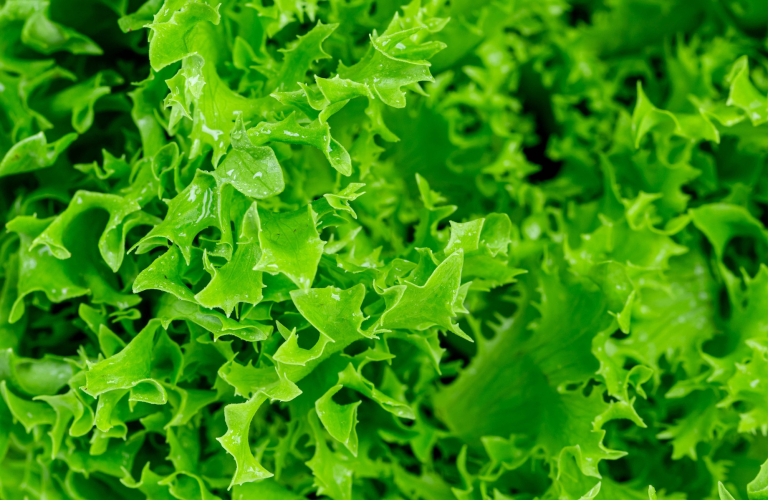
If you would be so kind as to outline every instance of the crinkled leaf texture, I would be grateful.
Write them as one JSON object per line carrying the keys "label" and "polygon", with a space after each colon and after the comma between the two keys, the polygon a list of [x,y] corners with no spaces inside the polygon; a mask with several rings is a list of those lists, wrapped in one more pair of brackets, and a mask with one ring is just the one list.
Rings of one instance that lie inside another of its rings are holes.
{"label": "crinkled leaf texture", "polygon": [[767,5],[765,1],[617,0],[602,2],[550,0],[4,0],[0,6],[0,406],[0,499],[330,500],[756,500],[768,498],[768,152]]}

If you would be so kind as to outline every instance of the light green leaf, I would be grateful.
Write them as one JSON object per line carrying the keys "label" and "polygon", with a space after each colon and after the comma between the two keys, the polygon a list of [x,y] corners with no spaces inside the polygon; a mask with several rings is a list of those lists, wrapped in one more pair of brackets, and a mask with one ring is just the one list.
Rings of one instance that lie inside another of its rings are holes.
{"label": "light green leaf", "polygon": [[316,227],[316,216],[311,205],[292,212],[282,213],[275,213],[259,208],[257,212],[258,236],[262,253],[261,258],[254,269],[273,274],[282,273],[302,289],[310,288],[315,276],[325,243],[319,237]]}
{"label": "light green leaf", "polygon": [[322,47],[323,42],[331,35],[338,25],[334,24],[325,24],[319,23],[306,34],[299,37],[285,49],[280,49],[283,53],[283,59],[278,74],[267,85],[267,89],[275,89],[282,91],[295,89],[299,84],[304,82],[306,73],[310,68],[311,62],[332,57],[324,51]]}
{"label": "light green leaf", "polygon": [[424,330],[433,326],[440,326],[466,339],[471,340],[452,319],[456,316],[456,301],[461,283],[461,272],[463,261],[463,252],[459,251],[452,254],[436,267],[425,283],[419,284],[407,281],[403,284],[393,286],[383,291],[382,294],[387,304],[387,309],[381,317],[381,324],[383,328]]}
{"label": "light green leaf", "polygon": [[227,405],[224,410],[226,424],[228,429],[227,433],[217,439],[228,453],[233,456],[237,464],[237,468],[230,484],[232,486],[268,478],[274,475],[263,468],[252,454],[249,438],[249,431],[253,417],[261,405],[267,400],[263,394],[257,394],[245,403]]}
{"label": "light green leaf", "polygon": [[358,450],[358,436],[355,428],[358,422],[357,415],[357,409],[361,402],[357,402],[344,405],[340,405],[333,400],[333,396],[345,386],[341,385],[336,385],[330,389],[319,399],[315,403],[315,408],[318,416],[322,424],[332,437],[341,443],[355,456],[357,456]]}
{"label": "light green leaf", "polygon": [[77,139],[78,135],[73,133],[64,136],[49,145],[42,131],[36,134],[18,142],[9,150],[5,154],[0,164],[0,177],[43,169],[52,166],[63,151],[73,142]]}
{"label": "light green leaf", "polygon": [[159,223],[157,219],[141,212],[137,217],[127,218],[132,214],[140,210],[139,204],[134,201],[125,199],[119,196],[85,191],[78,191],[74,195],[70,204],[32,243],[30,251],[46,246],[57,259],[69,259],[71,254],[64,245],[64,239],[70,225],[74,224],[85,213],[91,210],[98,209],[106,211],[109,215],[106,227],[100,237],[98,244],[99,251],[106,262],[115,273],[120,268],[125,254],[125,246],[126,234],[129,230],[138,225],[153,225]]}
{"label": "light green leaf", "polygon": [[162,321],[165,327],[175,320],[185,320],[193,323],[212,333],[215,341],[228,334],[249,342],[264,340],[270,335],[272,327],[252,320],[244,319],[237,321],[219,312],[203,308],[193,303],[178,299],[170,295],[164,295],[159,301],[156,317]]}
{"label": "light green leaf", "polygon": [[[255,202],[245,214],[232,259],[224,265],[217,269],[207,265],[212,272],[211,282],[193,298],[201,305],[208,308],[220,307],[228,317],[239,302],[254,305],[260,302],[263,296],[262,291],[263,285],[261,272],[254,270],[261,257],[261,250],[258,243],[258,216]],[[204,261],[208,259],[206,254]]]}
{"label": "light green leaf", "polygon": [[643,91],[642,85],[638,80],[637,89],[637,102],[632,117],[632,128],[636,148],[640,146],[641,141],[652,129],[664,135],[676,135],[691,139],[720,142],[720,135],[717,129],[703,113],[691,114],[674,113],[656,108],[650,101]]}
{"label": "light green leaf", "polygon": [[[349,67],[340,64],[338,74],[342,78],[354,81],[365,85],[372,89],[380,100],[389,106],[400,108],[405,107],[405,93],[402,88],[415,83],[426,81],[433,81],[427,61],[419,59],[409,60],[407,56],[411,40],[422,28],[413,28],[395,31],[398,20],[394,19],[390,28],[383,36],[371,36],[371,45],[364,57],[354,65]],[[435,46],[435,51],[440,50],[443,46]]]}
{"label": "light green leaf", "polygon": [[315,484],[318,488],[318,494],[329,496],[334,500],[352,500],[352,488],[353,470],[347,456],[332,452],[325,442],[325,436],[314,412],[309,415],[309,422],[313,433],[315,444],[315,455],[306,464],[313,472]]}
{"label": "light green leaf", "polygon": [[217,187],[215,179],[212,175],[203,171],[197,171],[195,176],[191,183],[172,200],[168,204],[168,213],[162,222],[156,226],[134,246],[138,254],[145,253],[158,246],[164,246],[169,241],[175,244],[179,249],[188,266],[190,262],[193,242],[199,232],[209,227],[218,227],[221,231],[221,245],[231,250],[231,231],[229,222],[226,218],[229,212],[228,207],[229,198],[222,194],[222,187]]}
{"label": "light green leaf", "polygon": [[132,388],[140,384],[152,385],[154,389],[164,393],[164,389],[157,382],[150,379],[151,373],[152,354],[155,334],[160,326],[160,321],[150,321],[147,325],[123,350],[107,359],[98,362],[91,365],[86,373],[86,384],[83,390],[90,395],[94,397],[109,391]]}
{"label": "light green leaf", "polygon": [[231,133],[231,143],[233,148],[219,165],[213,174],[219,183],[228,183],[243,194],[252,198],[261,199],[267,198],[281,193],[285,186],[282,170],[272,149],[268,147],[257,147],[253,145],[245,131],[242,119],[242,114],[237,114],[236,123]]}
{"label": "light green leaf", "polygon": [[328,160],[332,167],[345,176],[351,175],[352,171],[351,160],[349,154],[342,144],[332,137],[330,126],[317,120],[302,126],[297,120],[296,113],[292,113],[282,121],[276,122],[261,122],[255,127],[248,130],[248,135],[252,143],[258,145],[273,142],[292,144],[308,145],[317,148]]}
{"label": "light green leaf", "polygon": [[750,81],[749,70],[749,65],[747,56],[743,56],[734,63],[728,79],[730,83],[727,105],[737,107],[744,111],[749,118],[753,125],[757,126],[762,124],[768,122],[768,101],[766,97],[759,92]]}

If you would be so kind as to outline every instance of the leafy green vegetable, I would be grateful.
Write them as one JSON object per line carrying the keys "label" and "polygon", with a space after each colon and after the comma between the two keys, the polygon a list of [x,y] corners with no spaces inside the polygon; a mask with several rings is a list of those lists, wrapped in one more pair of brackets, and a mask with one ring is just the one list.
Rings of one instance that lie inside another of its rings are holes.
{"label": "leafy green vegetable", "polygon": [[80,0],[5,0],[0,3],[0,369],[0,499],[89,499],[220,500],[328,498],[335,500],[755,500],[768,498],[768,175],[767,7],[759,0],[696,2],[688,0]]}

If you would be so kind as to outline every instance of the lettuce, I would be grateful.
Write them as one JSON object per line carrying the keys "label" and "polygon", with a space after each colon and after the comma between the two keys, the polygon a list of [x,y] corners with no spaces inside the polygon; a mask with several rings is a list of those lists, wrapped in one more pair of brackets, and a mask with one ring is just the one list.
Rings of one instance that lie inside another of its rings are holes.
{"label": "lettuce", "polygon": [[768,175],[768,88],[765,27],[768,11],[761,1],[549,0],[83,0],[4,0],[0,6],[0,401],[0,499],[234,499],[603,500],[764,499],[768,490]]}

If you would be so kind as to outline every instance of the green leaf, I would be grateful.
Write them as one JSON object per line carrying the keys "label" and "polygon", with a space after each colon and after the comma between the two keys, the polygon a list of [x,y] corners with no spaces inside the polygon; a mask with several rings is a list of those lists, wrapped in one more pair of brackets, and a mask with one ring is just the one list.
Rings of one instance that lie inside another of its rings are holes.
{"label": "green leaf", "polygon": [[51,100],[50,105],[51,115],[57,115],[71,112],[71,123],[74,130],[79,134],[84,134],[93,124],[96,104],[99,99],[111,93],[111,87],[120,85],[124,83],[122,77],[117,73],[109,71],[102,71],[85,81],[71,86],[60,92]]}
{"label": "green leaf", "polygon": [[[174,245],[143,270],[136,278],[133,284],[133,292],[137,293],[151,289],[159,290],[173,295],[179,299],[195,302],[195,295],[185,283],[190,268],[185,265],[183,256],[178,246]],[[199,253],[195,251],[196,261],[200,258]]]}
{"label": "green leaf", "polygon": [[[760,468],[760,470],[756,478],[747,485],[747,493],[750,500],[761,500],[768,497],[768,468],[765,463]],[[721,490],[723,489],[720,484]]]}
{"label": "green leaf", "polygon": [[[94,41],[72,29],[52,21],[49,16],[49,4],[45,2],[32,2],[33,8],[26,9],[28,14],[21,32],[21,41],[26,45],[44,54],[50,54],[61,51],[66,51],[73,54],[102,55],[102,50]],[[5,8],[10,10],[24,4],[19,0],[7,3]]]}
{"label": "green leaf", "polygon": [[226,423],[228,429],[227,433],[217,439],[228,453],[233,456],[237,464],[237,468],[230,484],[232,486],[254,481],[262,480],[271,477],[273,474],[263,468],[252,454],[249,439],[249,429],[253,418],[256,412],[267,398],[262,394],[258,394],[244,403],[227,405],[224,410]]}
{"label": "green leaf", "polygon": [[170,493],[168,486],[160,483],[163,477],[157,474],[150,469],[150,464],[147,462],[142,470],[139,481],[135,481],[132,477],[127,476],[120,479],[121,483],[127,487],[138,490],[149,498],[160,500],[171,500],[174,498]]}
{"label": "green leaf", "polygon": [[285,373],[290,380],[297,382],[311,373],[314,368],[333,354],[341,351],[357,340],[372,337],[376,332],[364,332],[361,328],[364,318],[360,309],[365,297],[365,289],[361,284],[347,290],[343,290],[332,287],[321,289],[297,290],[291,292],[291,299],[301,315],[321,333],[313,348],[307,349],[299,347],[298,333],[294,330],[274,355],[274,359],[284,366]]}
{"label": "green leaf", "polygon": [[15,299],[9,315],[10,324],[18,321],[25,312],[25,296],[41,290],[49,301],[58,302],[88,294],[92,295],[92,302],[98,304],[105,303],[124,309],[140,303],[140,297],[118,292],[115,277],[103,263],[96,250],[97,241],[96,234],[90,228],[80,224],[67,234],[69,241],[67,245],[72,256],[65,260],[57,259],[46,245],[33,250],[29,249],[33,242],[52,221],[28,217],[20,217],[8,224],[8,229],[19,234],[21,245],[19,256],[19,273]]}
{"label": "green leaf", "polygon": [[301,497],[293,493],[279,483],[271,479],[267,479],[256,482],[246,483],[242,485],[238,485],[233,488],[233,500],[246,500],[249,498],[258,498],[258,496],[264,496],[276,500],[299,500]]}
{"label": "green leaf", "polygon": [[258,216],[255,202],[245,214],[232,259],[224,265],[217,269],[210,265],[206,254],[203,259],[208,262],[207,267],[212,273],[212,277],[207,286],[193,298],[203,306],[209,308],[220,307],[228,317],[238,303],[257,304],[262,300],[263,292],[262,273],[254,270],[261,257],[261,250],[258,244]]}
{"label": "green leaf", "polygon": [[91,430],[94,424],[94,414],[91,408],[83,403],[72,390],[65,394],[53,396],[39,396],[34,399],[44,401],[50,405],[54,410],[56,414],[56,421],[49,433],[53,444],[52,449],[52,458],[58,454],[66,431],[71,436],[77,437],[85,435]]}
{"label": "green leaf", "polygon": [[174,77],[166,81],[171,92],[164,104],[172,109],[168,128],[174,129],[179,120],[184,116],[192,119],[190,158],[195,158],[203,153],[203,146],[210,146],[213,150],[213,164],[217,165],[229,145],[229,136],[234,126],[232,121],[236,114],[243,113],[246,120],[252,117],[256,102],[231,90],[218,74],[216,68],[217,53],[216,45],[209,42],[214,33],[214,25],[219,25],[221,18],[218,9],[204,3],[195,1],[183,6],[177,2],[165,7],[149,26],[154,34],[150,42],[149,57],[151,66],[156,72],[177,61],[182,61],[182,67]]}
{"label": "green leaf", "polygon": [[272,327],[259,322],[246,319],[238,321],[219,312],[203,308],[193,303],[177,299],[169,295],[165,295],[159,301],[156,317],[162,321],[165,326],[176,320],[184,320],[195,324],[212,333],[215,341],[228,334],[250,342],[264,340],[270,335]]}
{"label": "green leaf", "polygon": [[318,416],[322,424],[332,437],[341,443],[355,456],[357,456],[358,450],[358,437],[355,428],[358,422],[357,413],[358,407],[362,402],[357,402],[344,405],[340,405],[333,400],[333,396],[345,386],[341,385],[336,385],[315,402],[315,408]]}
{"label": "green leaf", "polygon": [[278,73],[267,85],[267,89],[275,89],[282,91],[295,89],[300,84],[304,82],[306,73],[310,68],[311,62],[332,57],[324,51],[322,47],[323,42],[331,35],[338,25],[334,24],[325,24],[319,23],[305,35],[301,36],[287,48],[281,50],[283,54],[283,59]]}
{"label": "green leaf", "polygon": [[137,397],[144,399],[160,400],[164,403],[166,399],[165,389],[158,382],[151,378],[151,369],[154,338],[157,330],[160,325],[159,321],[151,321],[124,349],[111,357],[93,364],[86,373],[86,384],[83,390],[88,394],[95,397],[109,391],[134,388],[138,386],[139,393],[132,393],[132,398]]}
{"label": "green leaf", "polygon": [[282,273],[301,289],[306,289],[310,288],[314,280],[325,243],[319,237],[316,227],[316,215],[311,205],[295,211],[277,214],[261,208],[257,210],[258,239],[261,250],[261,258],[254,269],[273,274]]}
{"label": "green leaf", "polygon": [[[491,341],[481,341],[479,354],[472,365],[451,385],[436,395],[435,409],[454,432],[460,433],[472,442],[484,436],[521,434],[546,451],[551,460],[557,460],[573,450],[579,474],[598,477],[597,464],[600,460],[620,458],[625,453],[607,449],[602,443],[602,425],[613,418],[636,418],[625,403],[606,404],[596,391],[586,398],[580,390],[568,391],[562,389],[563,384],[587,380],[598,366],[591,352],[591,338],[605,320],[605,306],[599,289],[587,280],[561,280],[554,276],[542,275],[541,280],[542,289],[539,309],[541,317],[536,324],[536,330],[529,336],[516,319],[524,316],[529,305],[518,311],[514,320],[503,320],[494,327],[495,334]],[[503,392],[499,390],[508,376],[518,380],[515,393],[508,393],[501,401],[490,404],[490,400]],[[565,427],[570,429],[566,435],[553,430]],[[470,421],[475,423],[472,427],[461,424]]]}
{"label": "green leaf", "polygon": [[221,244],[231,249],[231,232],[229,224],[225,218],[228,213],[228,204],[229,198],[223,194],[223,189],[217,186],[214,176],[202,171],[198,171],[191,183],[172,200],[168,204],[168,213],[161,223],[156,226],[134,246],[138,254],[145,253],[158,246],[164,246],[168,240],[178,247],[185,261],[189,266],[192,252],[192,244],[199,232],[209,227],[215,227],[221,230]]}
{"label": "green leaf", "polygon": [[349,154],[342,144],[332,137],[329,124],[316,120],[304,125],[299,124],[295,113],[291,113],[288,117],[281,121],[273,123],[269,122],[261,122],[255,127],[248,130],[248,136],[253,144],[259,145],[271,142],[314,146],[326,157],[332,167],[347,177],[352,174],[352,166]]}
{"label": "green leaf", "polygon": [[768,99],[758,91],[750,81],[749,72],[749,65],[747,56],[743,56],[734,63],[729,76],[730,86],[728,97],[727,105],[737,107],[744,111],[749,118],[752,124],[756,126],[768,122]]}
{"label": "green leaf", "polygon": [[202,43],[198,38],[205,37],[206,23],[218,24],[220,20],[218,9],[210,6],[205,3],[193,1],[185,5],[181,2],[169,3],[173,7],[180,6],[175,9],[170,9],[167,1],[159,16],[155,16],[155,22],[146,26],[154,32],[149,48],[149,60],[154,70],[158,71],[170,64],[181,60],[196,51],[195,43]]}
{"label": "green leaf", "polygon": [[236,126],[231,131],[231,142],[233,150],[228,153],[221,164],[217,168],[214,175],[219,183],[228,183],[243,194],[252,198],[263,199],[276,195],[282,192],[285,186],[283,173],[272,149],[268,147],[257,147],[252,144],[245,131],[241,114],[237,114]]}
{"label": "green leaf", "polygon": [[99,239],[98,245],[100,253],[113,272],[117,272],[121,265],[125,254],[125,244],[127,232],[137,225],[153,225],[157,223],[157,219],[141,212],[132,218],[130,215],[140,210],[139,204],[132,200],[127,200],[119,196],[83,191],[78,191],[73,197],[70,204],[32,243],[30,250],[34,250],[42,247],[48,248],[55,257],[61,259],[68,259],[72,256],[65,246],[64,239],[70,225],[77,222],[77,219],[90,210],[99,209],[106,211],[109,215],[107,225]]}
{"label": "green leaf", "polygon": [[0,382],[0,393],[15,422],[20,422],[29,434],[34,427],[41,425],[51,425],[55,423],[56,419],[56,413],[50,406],[44,403],[27,400],[16,395],[7,386],[7,382],[4,380]]}
{"label": "green leaf", "polygon": [[0,3],[0,263],[0,499],[248,499],[599,500],[763,498],[768,367],[768,181],[766,39],[767,6],[760,0],[709,2],[638,0],[589,1],[165,0],[5,0]]}
{"label": "green leaf", "polygon": [[[159,72],[151,71],[149,77],[143,81],[135,84],[137,88],[127,94],[132,102],[131,118],[139,130],[141,141],[145,155],[152,158],[165,144],[165,134],[163,128],[155,116],[156,110],[163,101],[168,88],[163,77],[168,73],[167,69]],[[147,25],[151,18],[146,21]],[[150,1],[146,5],[154,2]]]}
{"label": "green leaf", "polygon": [[[414,48],[410,42],[423,28],[416,27],[399,31],[395,31],[398,20],[394,19],[386,33],[381,36],[372,36],[370,47],[363,58],[354,65],[348,67],[341,64],[339,68],[339,77],[369,86],[382,102],[389,106],[400,108],[405,107],[405,92],[401,89],[406,86],[425,81],[433,81],[429,68],[429,63],[422,59],[410,59],[408,50]],[[435,51],[440,50],[443,46],[436,46]]]}
{"label": "green leaf", "polygon": [[463,263],[463,252],[460,250],[448,256],[445,260],[435,267],[432,273],[424,283],[406,281],[402,284],[393,286],[381,292],[388,307],[380,319],[383,328],[425,330],[433,326],[438,326],[454,333],[468,340],[472,341],[453,320],[458,311],[456,302],[459,295],[461,280],[461,271]]}
{"label": "green leaf", "polygon": [[315,484],[318,489],[318,493],[326,495],[335,500],[352,500],[352,484],[353,470],[348,463],[347,457],[333,452],[327,446],[324,434],[314,414],[310,414],[309,419],[315,442],[315,454],[306,464],[313,472]]}
{"label": "green leaf", "polygon": [[131,14],[124,15],[118,19],[118,24],[124,33],[128,33],[145,27],[152,22],[154,16],[158,11],[162,5],[162,0],[148,0],[139,7],[136,11]]}
{"label": "green leaf", "polygon": [[0,177],[43,169],[52,166],[60,155],[77,139],[78,135],[73,133],[64,136],[49,145],[43,132],[36,134],[16,143],[5,154],[0,163]]}
{"label": "green leaf", "polygon": [[718,489],[720,500],[734,500],[734,498],[728,491],[720,481],[718,484]]}
{"label": "green leaf", "polygon": [[642,84],[638,81],[637,87],[638,99],[632,117],[632,129],[634,136],[635,148],[639,147],[644,136],[653,130],[666,135],[677,135],[685,138],[720,142],[720,135],[717,129],[703,113],[693,114],[681,114],[658,109],[652,104],[643,91]]}

